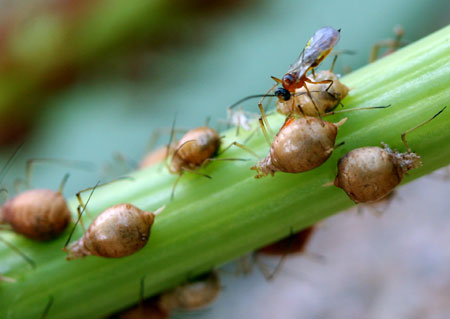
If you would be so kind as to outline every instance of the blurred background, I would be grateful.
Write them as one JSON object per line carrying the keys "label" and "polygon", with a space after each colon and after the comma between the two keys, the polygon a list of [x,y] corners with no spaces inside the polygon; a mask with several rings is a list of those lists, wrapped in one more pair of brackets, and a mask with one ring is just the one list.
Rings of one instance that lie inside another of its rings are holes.
{"label": "blurred background", "polygon": [[[354,55],[341,55],[335,70],[339,74],[366,65],[370,49],[376,41],[393,37],[393,28],[400,24],[405,31],[404,41],[413,42],[447,25],[450,19],[450,2],[443,0],[419,1],[319,1],[219,0],[215,1],[147,0],[42,0],[31,2],[1,0],[0,5],[0,158],[4,163],[19,143],[26,142],[4,180],[7,185],[24,176],[25,160],[32,158],[64,158],[95,162],[98,174],[73,170],[65,192],[67,196],[95,183],[117,151],[122,153],[130,164],[137,163],[147,150],[150,137],[155,129],[169,127],[177,112],[179,127],[190,128],[204,124],[206,118],[211,117],[213,126],[226,117],[226,107],[244,96],[264,92],[273,84],[270,75],[282,76],[315,31],[326,24],[343,30],[337,48],[356,51]],[[248,277],[225,276],[223,296],[211,309],[194,315],[201,318],[448,318],[450,295],[450,253],[448,249],[450,218],[449,182],[441,171],[437,176],[424,178],[402,188],[389,206],[390,211],[377,218],[369,212],[363,215],[341,214],[325,221],[313,240],[311,249],[325,257],[323,264],[300,258],[288,263],[274,282],[266,282],[256,270]],[[46,165],[35,170],[32,186],[56,188],[67,169]],[[163,135],[158,144],[168,143],[168,135]],[[254,111],[255,104],[249,101],[246,109]]]}

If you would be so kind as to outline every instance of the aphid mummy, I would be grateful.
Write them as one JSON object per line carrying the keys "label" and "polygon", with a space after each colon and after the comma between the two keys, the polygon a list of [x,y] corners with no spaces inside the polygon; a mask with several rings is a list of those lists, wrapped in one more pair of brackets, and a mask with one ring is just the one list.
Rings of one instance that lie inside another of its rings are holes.
{"label": "aphid mummy", "polygon": [[160,299],[160,306],[167,311],[180,310],[192,311],[202,309],[209,305],[219,296],[220,290],[220,283],[219,278],[216,272],[213,271],[197,279],[181,285],[170,291],[161,294]]}
{"label": "aphid mummy", "polygon": [[342,188],[355,203],[377,201],[388,195],[402,180],[405,173],[410,170],[422,166],[420,156],[414,153],[410,152],[401,153],[396,150],[391,150],[387,145],[383,143],[384,148],[376,147],[365,147],[354,149],[342,157],[338,162],[338,173],[334,183],[337,187]]}
{"label": "aphid mummy", "polygon": [[155,215],[162,210],[162,208],[154,213],[142,210],[131,204],[118,204],[107,209],[103,212],[93,221],[84,235],[77,241],[64,250],[68,252],[67,260],[92,255],[109,258],[118,258],[127,256],[135,253],[145,246],[150,236],[150,229],[153,223]]}
{"label": "aphid mummy", "polygon": [[338,80],[340,79],[331,71],[326,70],[317,73],[315,77],[312,76],[308,77],[311,81],[321,82],[331,80],[332,84],[330,88],[328,84],[309,84],[308,86],[311,95],[307,94],[305,87],[298,88],[288,101],[278,98],[276,106],[278,112],[287,115],[292,114],[313,116],[322,115],[334,109],[342,99],[346,97],[350,89]]}
{"label": "aphid mummy", "polygon": [[323,164],[331,155],[335,147],[335,142],[339,127],[348,119],[346,118],[337,123],[332,123],[313,117],[306,116],[301,118],[288,118],[272,142],[269,154],[256,165],[251,168],[259,173],[254,178],[259,178],[270,174],[273,176],[275,172],[296,173],[306,172]]}
{"label": "aphid mummy", "polygon": [[427,123],[440,114],[445,108],[426,121],[408,130],[402,134],[402,140],[406,147],[407,151],[402,153],[395,150],[391,150],[387,144],[382,143],[383,148],[377,147],[365,147],[354,149],[342,157],[338,162],[338,173],[334,181],[334,185],[344,190],[347,194],[355,203],[368,202],[368,203],[377,201],[388,195],[402,180],[404,175],[410,170],[422,166],[422,164],[420,156],[412,152],[407,143],[405,136],[409,133]]}
{"label": "aphid mummy", "polygon": [[71,214],[62,193],[47,189],[35,189],[26,191],[7,201],[0,209],[0,223],[5,223],[10,224],[14,231],[34,240],[49,240],[59,235],[64,231],[71,220]]}
{"label": "aphid mummy", "polygon": [[214,129],[207,127],[200,127],[189,131],[184,135],[178,143],[173,155],[169,168],[172,173],[180,174],[185,170],[194,170],[202,166],[205,162],[216,154],[220,146],[220,137]]}
{"label": "aphid mummy", "polygon": [[194,280],[179,286],[173,289],[156,296],[143,300],[144,296],[144,279],[141,280],[141,288],[139,305],[126,310],[120,313],[117,317],[124,319],[140,319],[144,318],[161,319],[168,319],[173,311],[194,311],[202,309],[206,307],[210,304],[218,297],[221,288],[219,278],[216,272],[213,271]]}

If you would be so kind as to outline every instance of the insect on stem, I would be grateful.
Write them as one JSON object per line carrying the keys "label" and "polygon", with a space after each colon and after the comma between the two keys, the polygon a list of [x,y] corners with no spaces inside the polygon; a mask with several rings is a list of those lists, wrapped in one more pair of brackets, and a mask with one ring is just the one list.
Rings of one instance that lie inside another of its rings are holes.
{"label": "insect on stem", "polygon": [[41,319],[45,319],[47,316],[49,312],[51,307],[53,304],[54,299],[53,296],[49,296],[49,300],[40,318]]}

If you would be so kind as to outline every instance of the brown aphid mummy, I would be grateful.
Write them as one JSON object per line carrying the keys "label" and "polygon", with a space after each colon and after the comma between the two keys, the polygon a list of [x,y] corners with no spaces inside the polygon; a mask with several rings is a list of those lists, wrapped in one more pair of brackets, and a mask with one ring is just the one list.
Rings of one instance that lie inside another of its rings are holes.
{"label": "brown aphid mummy", "polygon": [[410,170],[422,166],[420,156],[410,151],[401,153],[396,150],[391,150],[386,144],[382,143],[384,148],[376,147],[365,147],[354,149],[342,157],[338,162],[338,173],[334,182],[335,186],[342,188],[355,203],[368,202],[374,202],[379,200],[388,195],[402,180],[405,173]]}
{"label": "brown aphid mummy", "polygon": [[188,131],[181,139],[178,143],[173,155],[169,168],[171,173],[181,174],[185,170],[194,170],[200,167],[209,159],[215,156],[221,143],[219,134],[214,129],[207,127],[200,127]]}
{"label": "brown aphid mummy", "polygon": [[328,83],[316,84],[308,84],[308,88],[311,93],[311,97],[307,92],[305,87],[298,88],[289,100],[278,99],[276,106],[278,112],[286,115],[293,114],[299,115],[318,116],[319,114],[322,116],[336,107],[342,99],[346,97],[349,91],[349,88],[339,81],[338,76],[332,72],[327,70],[316,73],[316,77],[310,76],[311,81],[324,82],[329,80],[333,81],[330,88]]}
{"label": "brown aphid mummy", "polygon": [[182,310],[191,311],[205,308],[215,300],[216,300],[220,292],[220,282],[217,273],[213,271],[202,277],[197,280],[181,285],[170,291],[161,294],[159,303],[162,309],[164,309],[168,312],[175,310]]}
{"label": "brown aphid mummy", "polygon": [[[144,300],[140,300],[139,305],[126,310],[112,318],[129,319],[140,319],[144,318],[161,319],[165,319],[170,318],[170,314],[174,311],[193,311],[203,309],[213,302],[218,297],[221,288],[219,278],[216,272],[213,271],[195,280],[179,286],[171,290],[164,292],[161,294]],[[143,296],[143,286],[141,286],[141,299]]]}
{"label": "brown aphid mummy", "polygon": [[34,240],[49,240],[59,235],[64,231],[71,220],[71,214],[62,193],[47,189],[35,189],[26,191],[7,201],[0,209],[0,223],[5,223],[10,224],[14,231]]}
{"label": "brown aphid mummy", "polygon": [[254,178],[259,178],[270,174],[272,176],[278,171],[288,173],[299,173],[308,171],[322,165],[331,155],[335,147],[335,142],[339,126],[345,123],[347,117],[337,123],[333,123],[322,120],[318,118],[306,116],[301,118],[288,118],[272,142],[269,154],[256,165],[251,168],[259,173]]}
{"label": "brown aphid mummy", "polygon": [[68,252],[68,260],[82,257],[92,255],[109,258],[118,258],[127,256],[135,253],[145,246],[150,236],[150,229],[153,223],[155,215],[163,209],[163,207],[154,213],[142,210],[131,204],[118,204],[107,209],[95,218],[82,238],[72,244],[63,250]]}

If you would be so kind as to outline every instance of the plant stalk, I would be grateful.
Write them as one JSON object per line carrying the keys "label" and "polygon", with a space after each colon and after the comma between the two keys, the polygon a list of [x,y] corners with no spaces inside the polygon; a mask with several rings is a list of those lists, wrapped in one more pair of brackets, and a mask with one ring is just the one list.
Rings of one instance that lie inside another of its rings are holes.
{"label": "plant stalk", "polygon": [[[174,286],[199,273],[216,267],[243,254],[288,235],[292,227],[296,232],[354,204],[340,188],[322,186],[335,178],[337,160],[351,149],[364,146],[379,145],[382,141],[404,152],[400,134],[436,114],[444,105],[450,105],[450,26],[344,77],[342,81],[351,88],[350,94],[343,102],[346,108],[392,104],[389,108],[334,115],[325,119],[336,122],[347,116],[349,120],[339,130],[337,143],[345,141],[321,167],[302,174],[276,173],[275,177],[266,177],[259,180],[254,179],[255,172],[250,170],[255,161],[210,162],[201,172],[213,176],[211,180],[187,173],[180,181],[173,202],[169,201],[172,186],[177,176],[169,174],[165,168],[157,166],[133,173],[134,181],[124,180],[97,189],[92,197],[88,210],[87,223],[109,206],[129,201],[142,209],[154,211],[166,203],[166,210],[156,217],[147,246],[134,255],[116,260],[94,257],[66,262],[62,248],[70,230],[55,241],[38,243],[13,234],[4,236],[36,261],[37,268],[32,269],[6,247],[0,247],[1,273],[16,279],[16,283],[0,282],[0,318],[39,318],[51,295],[54,301],[47,318],[62,318],[101,317],[117,311],[137,302],[140,280],[145,275],[145,293],[147,297]],[[410,172],[403,182],[409,182],[450,163],[450,112],[448,108],[434,120],[408,135],[408,143],[416,153],[422,156],[423,166]],[[261,156],[265,156],[269,148],[260,132],[245,145]],[[252,158],[242,150],[230,148],[223,157]],[[280,114],[269,117],[271,128],[281,127],[284,119]],[[235,129],[225,133],[224,147],[236,140]],[[77,203],[75,199],[70,199],[70,206],[75,215]],[[249,133],[241,131],[238,141],[243,142]],[[78,227],[73,240],[77,239],[83,234]]]}

